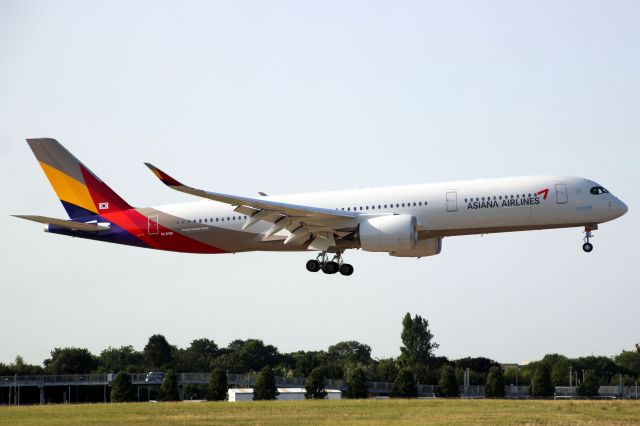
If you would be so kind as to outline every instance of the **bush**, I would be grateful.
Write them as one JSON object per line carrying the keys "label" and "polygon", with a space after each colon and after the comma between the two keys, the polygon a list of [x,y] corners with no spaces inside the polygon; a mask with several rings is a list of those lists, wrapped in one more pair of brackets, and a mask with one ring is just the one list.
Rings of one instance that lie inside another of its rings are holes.
{"label": "bush", "polygon": [[492,367],[489,371],[486,382],[485,387],[485,396],[488,398],[503,398],[505,395],[505,390],[504,379],[502,371],[500,367]]}
{"label": "bush", "polygon": [[357,367],[349,376],[349,380],[347,394],[348,398],[367,398],[369,394],[368,384],[365,370],[361,367]]}
{"label": "bush", "polygon": [[132,380],[130,375],[124,372],[122,372],[117,374],[115,379],[113,380],[111,392],[111,402],[130,402],[136,400],[136,394],[134,385],[132,384]]}
{"label": "bush", "polygon": [[456,377],[454,369],[449,365],[441,366],[440,373],[440,378],[438,383],[439,387],[437,392],[439,397],[459,397],[459,386]]}
{"label": "bush", "polygon": [[316,367],[318,368],[313,369],[307,378],[305,386],[306,391],[305,396],[306,399],[322,399],[326,398],[327,394],[324,383],[324,376],[323,371],[320,367]]}
{"label": "bush", "polygon": [[216,368],[212,370],[209,381],[208,390],[208,399],[215,401],[223,401],[227,400],[228,396],[228,389],[227,376],[225,371],[220,368]]}
{"label": "bush", "polygon": [[551,382],[551,376],[549,368],[546,364],[542,363],[536,368],[534,373],[529,387],[530,393],[533,397],[552,397],[555,390]]}
{"label": "bush", "polygon": [[275,379],[273,371],[270,367],[266,366],[262,370],[257,377],[255,386],[254,387],[254,393],[253,400],[273,400],[277,399],[278,393],[276,386]]}
{"label": "bush", "polygon": [[586,372],[583,382],[578,386],[577,392],[579,396],[590,398],[599,397],[599,382],[597,377],[595,371],[591,370]]}
{"label": "bush", "polygon": [[413,372],[408,368],[402,368],[399,372],[393,384],[392,390],[390,396],[394,398],[408,398],[417,397],[417,388]]}
{"label": "bush", "polygon": [[179,397],[177,377],[173,370],[169,370],[166,375],[160,387],[160,399],[163,401],[178,401]]}

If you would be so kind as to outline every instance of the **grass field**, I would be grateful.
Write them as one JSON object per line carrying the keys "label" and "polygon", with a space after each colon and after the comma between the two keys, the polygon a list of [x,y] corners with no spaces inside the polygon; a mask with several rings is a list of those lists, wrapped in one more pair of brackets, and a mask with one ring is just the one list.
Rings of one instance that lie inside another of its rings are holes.
{"label": "grass field", "polygon": [[0,407],[0,424],[45,424],[49,425],[102,424],[250,424],[278,425],[285,424],[309,425],[326,424],[371,425],[439,423],[438,424],[591,424],[640,424],[640,401],[542,401],[482,400],[437,400],[349,400],[327,401],[283,401],[230,403],[222,402],[102,404]]}

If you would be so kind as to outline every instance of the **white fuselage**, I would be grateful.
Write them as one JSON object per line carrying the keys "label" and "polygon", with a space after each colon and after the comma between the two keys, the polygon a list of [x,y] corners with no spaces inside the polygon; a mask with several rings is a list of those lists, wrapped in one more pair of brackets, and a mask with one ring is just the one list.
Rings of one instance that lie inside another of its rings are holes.
{"label": "white fuselage", "polygon": [[[593,181],[577,177],[555,176],[534,176],[475,180],[404,186],[385,187],[274,196],[263,199],[293,204],[357,212],[361,221],[374,216],[406,214],[416,218],[421,239],[459,235],[596,225],[622,216],[627,210],[627,205],[605,190],[596,194],[592,188],[603,188]],[[265,247],[265,240],[259,236],[267,232],[272,224],[260,222],[246,230],[242,229],[248,217],[236,212],[232,206],[205,200],[197,202],[159,206],[152,208],[170,217],[173,222],[166,225],[192,235],[218,233],[223,230],[232,231],[229,243],[229,251],[275,250],[275,247]],[[334,229],[353,227],[353,219],[337,219],[331,224]],[[282,240],[290,231],[282,230],[267,241]]]}

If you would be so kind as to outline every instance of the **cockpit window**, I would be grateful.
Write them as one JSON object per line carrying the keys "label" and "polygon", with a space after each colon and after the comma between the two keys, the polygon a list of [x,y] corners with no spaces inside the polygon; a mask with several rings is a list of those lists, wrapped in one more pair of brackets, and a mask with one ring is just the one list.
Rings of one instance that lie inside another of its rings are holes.
{"label": "cockpit window", "polygon": [[607,193],[610,192],[605,189],[605,188],[598,186],[590,188],[590,192],[591,194],[596,195]]}

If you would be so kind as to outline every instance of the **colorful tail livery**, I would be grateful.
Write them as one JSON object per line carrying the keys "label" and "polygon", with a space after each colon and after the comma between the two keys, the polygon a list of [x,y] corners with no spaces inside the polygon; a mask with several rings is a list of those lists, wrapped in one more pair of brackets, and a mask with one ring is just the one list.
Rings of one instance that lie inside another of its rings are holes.
{"label": "colorful tail livery", "polygon": [[29,139],[27,141],[40,165],[71,219],[77,219],[99,214],[132,209],[129,205],[56,140],[47,138]]}
{"label": "colorful tail livery", "polygon": [[45,224],[48,232],[115,243],[164,250],[193,253],[218,253],[256,251],[320,251],[319,255],[305,264],[308,271],[352,275],[353,267],[343,261],[342,255],[347,248],[386,253],[399,257],[422,257],[440,254],[443,237],[573,227],[585,227],[584,252],[594,249],[589,240],[599,224],[618,218],[626,213],[627,206],[596,182],[585,178],[562,176],[516,177],[288,195],[253,198],[208,191],[185,185],[149,163],[145,163],[160,180],[171,189],[198,197],[204,201],[134,209],[53,138],[27,139],[27,141],[68,214],[70,220],[33,215],[21,215],[17,217]]}

